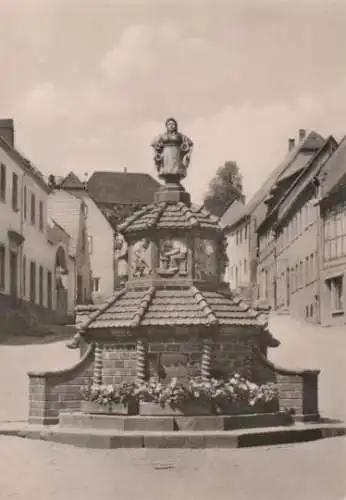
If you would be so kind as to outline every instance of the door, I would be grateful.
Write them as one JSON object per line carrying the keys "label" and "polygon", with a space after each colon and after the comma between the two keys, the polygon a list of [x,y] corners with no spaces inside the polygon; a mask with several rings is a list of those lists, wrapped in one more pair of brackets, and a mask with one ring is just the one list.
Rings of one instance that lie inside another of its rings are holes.
{"label": "door", "polygon": [[10,254],[10,293],[13,298],[17,298],[18,294],[18,262],[17,253],[11,249]]}

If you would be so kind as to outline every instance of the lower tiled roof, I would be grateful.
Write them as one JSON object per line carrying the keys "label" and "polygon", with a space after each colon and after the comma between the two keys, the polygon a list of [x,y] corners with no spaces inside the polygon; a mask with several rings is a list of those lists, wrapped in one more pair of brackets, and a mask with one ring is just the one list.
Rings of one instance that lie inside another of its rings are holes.
{"label": "lower tiled roof", "polygon": [[254,308],[229,295],[220,293],[200,290],[195,286],[177,289],[164,289],[152,286],[145,289],[136,290],[124,289],[97,310],[93,310],[89,316],[85,316],[78,326],[83,331],[103,328],[135,328],[141,326],[149,326],[201,325],[210,326],[214,325],[251,326],[262,325],[267,322],[263,319],[263,310],[259,308]]}

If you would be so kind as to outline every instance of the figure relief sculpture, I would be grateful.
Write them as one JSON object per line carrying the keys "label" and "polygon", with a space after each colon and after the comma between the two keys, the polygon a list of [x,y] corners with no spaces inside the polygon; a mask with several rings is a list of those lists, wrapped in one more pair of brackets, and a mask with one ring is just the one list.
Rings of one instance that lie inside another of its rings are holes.
{"label": "figure relief sculpture", "polygon": [[136,243],[133,248],[132,251],[133,258],[132,273],[133,278],[140,278],[145,277],[150,275],[152,271],[149,259],[149,251],[150,242],[147,238],[143,238]]}
{"label": "figure relief sculpture", "polygon": [[165,123],[166,127],[166,132],[160,135],[153,141],[152,146],[155,152],[154,159],[158,174],[160,178],[175,178],[179,180],[186,177],[187,170],[189,165],[193,147],[193,143],[192,140],[178,131],[178,122],[173,118],[168,118]]}
{"label": "figure relief sculpture", "polygon": [[160,267],[158,270],[158,274],[166,276],[172,276],[178,274],[183,275],[187,275],[187,250],[186,246],[182,241],[176,240],[164,240],[160,246]]}

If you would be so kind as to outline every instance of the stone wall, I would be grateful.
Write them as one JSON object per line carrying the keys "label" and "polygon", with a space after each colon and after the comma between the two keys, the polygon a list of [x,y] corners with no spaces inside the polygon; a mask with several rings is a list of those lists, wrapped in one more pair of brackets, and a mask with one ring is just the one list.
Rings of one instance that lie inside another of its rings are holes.
{"label": "stone wall", "polygon": [[64,410],[78,411],[80,407],[81,396],[80,391],[81,386],[88,383],[93,374],[93,347],[91,344],[84,355],[77,364],[70,368],[65,370],[52,372],[31,372],[28,374],[29,378],[29,423],[35,423],[47,425],[57,423],[59,418],[59,411]]}
{"label": "stone wall", "polygon": [[[227,335],[225,333],[215,338],[211,353],[212,368],[218,368],[223,373],[231,374],[237,372],[258,383],[274,382],[278,384],[279,392],[279,410],[284,411],[294,411],[296,420],[316,420],[318,416],[318,371],[292,371],[276,367],[263,356],[254,341],[258,332],[244,329]],[[93,345],[83,348],[83,358],[71,369],[55,372],[29,373],[30,397],[29,422],[47,424],[52,424],[58,421],[59,411],[64,410],[79,411],[81,399],[80,387],[92,381],[94,364]],[[170,377],[176,376],[197,375],[201,374],[201,360],[203,349],[203,340],[199,338],[183,338],[177,339],[163,334],[160,338],[154,338],[149,341],[147,347],[148,372],[150,376],[163,375]],[[137,357],[136,345],[134,339],[121,339],[117,340],[102,342],[102,367],[103,383],[112,384],[125,380],[130,381],[136,379]]]}
{"label": "stone wall", "polygon": [[8,295],[0,294],[0,337],[7,337],[13,335],[40,335],[45,333],[44,327],[51,324],[66,324],[67,318],[62,317],[55,311],[27,301],[19,299],[14,299]]}

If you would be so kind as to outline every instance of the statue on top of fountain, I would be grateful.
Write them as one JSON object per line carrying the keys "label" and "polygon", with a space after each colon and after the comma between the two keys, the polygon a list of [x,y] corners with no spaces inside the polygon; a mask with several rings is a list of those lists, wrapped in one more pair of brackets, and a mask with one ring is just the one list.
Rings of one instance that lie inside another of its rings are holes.
{"label": "statue on top of fountain", "polygon": [[168,118],[165,123],[166,127],[166,132],[158,136],[151,145],[154,149],[155,152],[154,159],[158,172],[159,177],[167,180],[172,179],[180,180],[186,177],[187,169],[189,165],[193,147],[193,143],[192,140],[178,131],[178,122],[173,118]]}

